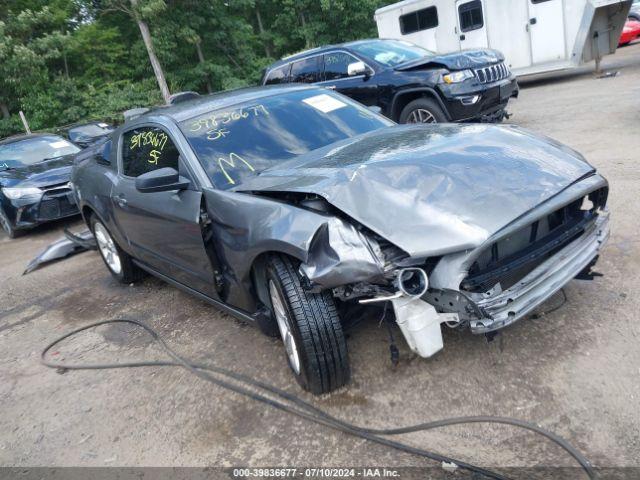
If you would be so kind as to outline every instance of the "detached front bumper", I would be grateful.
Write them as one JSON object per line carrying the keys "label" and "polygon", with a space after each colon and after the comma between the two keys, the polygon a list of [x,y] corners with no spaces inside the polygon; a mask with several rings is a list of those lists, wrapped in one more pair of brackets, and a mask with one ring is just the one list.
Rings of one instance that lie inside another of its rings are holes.
{"label": "detached front bumper", "polygon": [[588,229],[577,239],[536,268],[510,288],[497,295],[475,302],[478,308],[487,314],[487,318],[470,320],[470,328],[473,333],[487,333],[504,327],[525,316],[563,287],[567,283],[593,262],[603,247],[609,236],[609,211],[603,211]]}

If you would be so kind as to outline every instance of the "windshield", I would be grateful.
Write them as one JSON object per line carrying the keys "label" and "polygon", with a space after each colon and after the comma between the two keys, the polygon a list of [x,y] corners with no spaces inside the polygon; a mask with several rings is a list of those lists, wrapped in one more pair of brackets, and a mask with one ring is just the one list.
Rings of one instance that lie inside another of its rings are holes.
{"label": "windshield", "polygon": [[227,109],[212,112],[180,122],[181,128],[216,188],[227,189],[240,185],[246,179],[257,175],[264,170],[297,156],[344,139],[391,125],[391,121],[339,95],[321,89],[311,89],[289,92],[260,99],[254,102],[235,105]]}
{"label": "windshield", "polygon": [[79,148],[63,138],[55,135],[46,135],[17,141],[4,145],[0,145],[0,169],[17,168],[32,165],[36,163],[55,158],[76,153],[81,150]]}
{"label": "windshield", "polygon": [[68,132],[69,137],[72,141],[76,141],[85,139],[89,139],[107,134],[115,129],[107,123],[95,123],[93,124],[88,124],[75,127],[69,129]]}
{"label": "windshield", "polygon": [[405,41],[389,40],[372,40],[349,44],[349,48],[366,57],[370,58],[383,65],[390,67],[427,57],[436,55],[436,53]]}

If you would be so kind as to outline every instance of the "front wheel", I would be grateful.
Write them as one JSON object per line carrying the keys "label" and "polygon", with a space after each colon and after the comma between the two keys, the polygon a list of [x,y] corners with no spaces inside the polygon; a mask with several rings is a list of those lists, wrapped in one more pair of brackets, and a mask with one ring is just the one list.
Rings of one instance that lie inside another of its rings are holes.
{"label": "front wheel", "polygon": [[1,207],[0,210],[0,224],[5,232],[9,238],[13,239],[17,237],[21,232],[17,230],[12,226],[11,222]]}
{"label": "front wheel", "polygon": [[412,101],[404,107],[399,118],[399,123],[440,123],[447,122],[446,116],[438,104],[433,99],[427,98],[419,98]]}
{"label": "front wheel", "polygon": [[276,321],[284,344],[289,365],[297,381],[304,389],[316,394],[328,393],[348,383],[350,374],[346,342],[335,302],[330,292],[311,293],[303,289],[300,282],[300,276],[293,260],[284,256],[273,256],[269,262],[267,270],[267,282],[272,314]]}
{"label": "front wheel", "polygon": [[94,215],[90,219],[91,229],[94,235],[101,256],[110,273],[121,283],[128,284],[140,280],[145,276],[144,271],[134,264],[131,256],[124,252],[112,237],[109,231],[101,221]]}

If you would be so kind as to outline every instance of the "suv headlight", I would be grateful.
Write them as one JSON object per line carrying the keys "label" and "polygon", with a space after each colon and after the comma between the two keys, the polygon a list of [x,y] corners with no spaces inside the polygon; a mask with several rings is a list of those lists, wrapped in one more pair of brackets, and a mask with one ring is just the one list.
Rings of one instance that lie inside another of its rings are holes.
{"label": "suv headlight", "polygon": [[3,193],[8,199],[15,200],[27,198],[37,198],[41,197],[43,193],[41,189],[36,187],[22,187],[14,188],[10,187],[1,188]]}
{"label": "suv headlight", "polygon": [[453,72],[443,75],[443,81],[448,84],[454,83],[458,83],[462,82],[467,79],[475,77],[472,70],[463,70],[459,71]]}

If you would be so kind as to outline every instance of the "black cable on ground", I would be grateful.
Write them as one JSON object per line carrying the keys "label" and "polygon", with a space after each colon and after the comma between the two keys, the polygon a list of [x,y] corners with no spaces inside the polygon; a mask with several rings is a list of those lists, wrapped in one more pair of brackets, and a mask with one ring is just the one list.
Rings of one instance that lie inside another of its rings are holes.
{"label": "black cable on ground", "polygon": [[[502,480],[507,478],[501,474],[439,454],[385,438],[383,436],[398,435],[412,432],[424,431],[454,425],[476,423],[496,423],[514,426],[532,431],[550,440],[565,450],[576,460],[591,479],[597,478],[595,472],[587,459],[564,439],[535,425],[519,420],[505,417],[473,416],[445,419],[404,427],[388,429],[379,429],[360,427],[334,417],[297,396],[273,386],[239,373],[215,366],[191,362],[175,352],[155,330],[143,322],[127,319],[114,319],[92,323],[71,331],[59,337],[47,345],[41,353],[41,363],[48,367],[61,370],[92,370],[143,367],[183,367],[198,377],[227,389],[278,409],[349,434],[412,454],[440,462],[454,463],[459,467],[482,475],[488,478]],[[84,331],[104,324],[126,323],[136,325],[144,329],[173,361],[149,361],[97,364],[74,364],[58,363],[47,360],[46,355],[55,345]],[[290,405],[250,389],[261,390],[290,403]],[[237,384],[231,383],[227,380],[214,376],[213,373],[234,380]]]}

